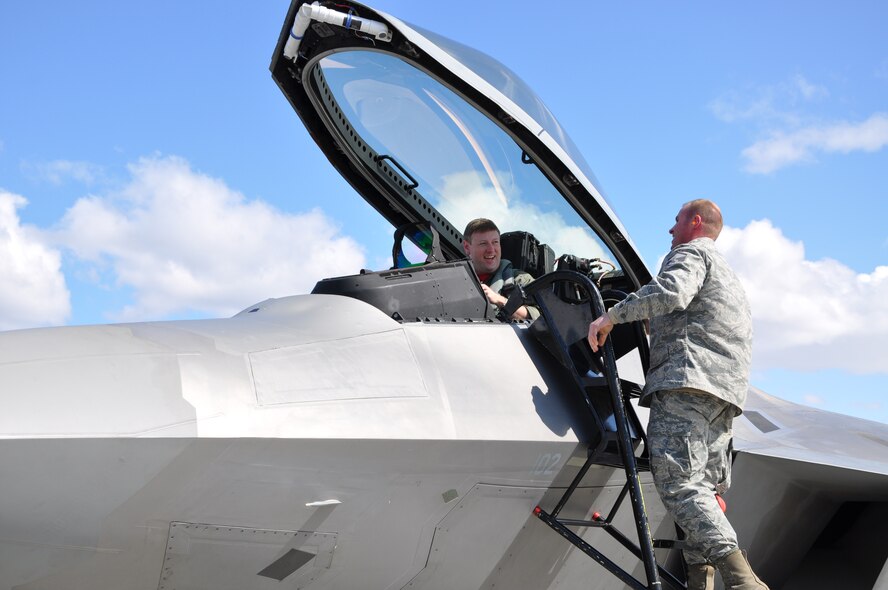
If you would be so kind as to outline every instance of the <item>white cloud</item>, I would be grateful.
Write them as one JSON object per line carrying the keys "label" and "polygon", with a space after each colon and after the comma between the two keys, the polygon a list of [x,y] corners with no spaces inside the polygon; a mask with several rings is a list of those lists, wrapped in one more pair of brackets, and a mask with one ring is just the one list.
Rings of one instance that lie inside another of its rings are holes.
{"label": "white cloud", "polygon": [[0,190],[0,329],[4,330],[28,327],[62,324],[70,314],[70,298],[61,269],[61,256],[59,251],[45,244],[34,228],[22,224],[17,210],[27,205],[24,197]]}
{"label": "white cloud", "polygon": [[747,121],[759,124],[778,124],[788,126],[798,126],[803,118],[797,110],[801,104],[813,102],[829,96],[829,91],[826,87],[810,82],[802,74],[798,74],[778,84],[762,86],[743,92],[734,91],[728,92],[712,101],[708,107],[717,118],[728,123]]}
{"label": "white cloud", "polygon": [[60,185],[71,179],[89,185],[104,178],[104,172],[101,166],[87,162],[63,160],[56,160],[51,162],[33,163],[27,162],[22,164],[22,171],[31,178],[48,182],[54,185]]}
{"label": "white cloud", "polygon": [[354,273],[365,264],[360,246],[349,237],[340,236],[334,224],[319,209],[300,214],[283,213],[260,201],[247,199],[218,180],[196,172],[182,158],[146,158],[130,166],[132,180],[118,195],[82,197],[68,210],[56,230],[56,238],[94,269],[112,271],[118,285],[132,289],[134,302],[118,312],[114,318],[131,321],[160,318],[189,309],[215,315],[229,315],[265,298],[308,292],[320,278]]}
{"label": "white cloud", "polygon": [[799,73],[792,77],[778,84],[759,87],[746,92],[731,91],[712,101],[708,107],[717,118],[728,123],[739,123],[757,128],[760,139],[741,151],[745,171],[754,174],[766,174],[794,164],[814,161],[818,153],[848,153],[856,151],[877,151],[888,145],[888,114],[878,111],[862,122],[825,120],[809,113],[813,104],[831,95],[826,87],[812,82]]}
{"label": "white cloud", "polygon": [[829,92],[826,87],[810,83],[804,76],[797,74],[793,79],[793,84],[797,90],[805,100],[812,100],[823,97],[829,96]]}
{"label": "white cloud", "polygon": [[752,173],[769,173],[791,164],[813,160],[815,152],[831,153],[835,152],[848,153],[854,151],[878,151],[888,144],[888,114],[877,113],[860,123],[841,122],[829,125],[808,127],[788,133],[779,131],[773,132],[769,138],[755,143],[741,151],[747,162],[745,169]]}
{"label": "white cloud", "polygon": [[[729,93],[714,100],[709,104],[709,108],[718,119],[728,123],[749,120],[759,121],[776,119],[785,120],[789,115],[780,112],[774,105],[774,99],[769,92],[750,100],[745,100],[735,93]],[[794,116],[791,121],[795,121]]]}
{"label": "white cloud", "polygon": [[726,227],[717,243],[742,279],[752,306],[755,332],[754,349],[754,368],[760,370],[779,368],[795,370],[837,369],[860,373],[888,373],[888,288],[888,266],[879,266],[870,273],[858,273],[837,261],[828,259],[813,261],[806,259],[803,244],[789,240],[767,220],[752,222],[743,229]]}

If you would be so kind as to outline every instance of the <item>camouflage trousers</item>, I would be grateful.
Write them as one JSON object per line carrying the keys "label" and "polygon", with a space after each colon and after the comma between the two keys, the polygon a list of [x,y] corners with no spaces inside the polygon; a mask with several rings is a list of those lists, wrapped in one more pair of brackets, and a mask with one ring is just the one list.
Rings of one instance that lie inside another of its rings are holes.
{"label": "camouflage trousers", "polygon": [[656,489],[667,511],[686,536],[684,554],[688,564],[710,563],[738,549],[736,533],[715,498],[716,492],[723,494],[730,484],[730,454],[732,438],[732,424],[735,406],[712,395],[692,390],[666,390],[653,393],[647,436],[650,452],[652,473]]}

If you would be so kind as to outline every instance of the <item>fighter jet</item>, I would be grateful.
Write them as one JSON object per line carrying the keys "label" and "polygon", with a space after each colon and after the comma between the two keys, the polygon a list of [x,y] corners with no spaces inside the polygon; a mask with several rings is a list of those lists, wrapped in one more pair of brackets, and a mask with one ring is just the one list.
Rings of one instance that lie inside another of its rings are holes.
{"label": "fighter jet", "polygon": [[[393,227],[392,266],[321,280],[312,293],[262,301],[229,318],[19,330],[0,334],[0,588],[23,590],[128,589],[177,590],[311,589],[682,588],[681,536],[657,500],[646,465],[645,412],[634,404],[648,360],[644,325],[626,326],[598,356],[584,342],[587,319],[651,279],[650,272],[574,144],[538,97],[510,69],[474,49],[349,0],[292,2],[271,60],[272,77],[332,165]],[[733,486],[726,495],[728,513],[757,572],[775,588],[887,588],[888,426],[793,405],[751,387],[747,410],[735,422]],[[460,227],[483,213],[511,229],[503,235],[504,256],[537,278],[525,291],[515,290],[505,308],[530,301],[543,311],[535,322],[514,321],[488,304],[461,246]]]}

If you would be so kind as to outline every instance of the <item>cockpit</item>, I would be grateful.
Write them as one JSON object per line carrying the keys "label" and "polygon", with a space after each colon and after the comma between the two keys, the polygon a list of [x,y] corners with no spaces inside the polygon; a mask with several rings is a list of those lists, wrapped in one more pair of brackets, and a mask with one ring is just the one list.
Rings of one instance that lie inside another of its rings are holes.
{"label": "cockpit", "polygon": [[[440,236],[429,223],[417,223],[403,226],[395,231],[392,253],[392,267],[381,271],[362,270],[359,274],[325,279],[317,283],[312,293],[342,295],[365,301],[399,321],[467,322],[509,320],[498,309],[488,304],[475,271],[467,259],[447,261],[440,248]],[[511,262],[515,268],[528,273],[535,279],[557,270],[571,270],[589,277],[602,292],[617,292],[625,289],[626,279],[613,263],[599,258],[588,259],[566,254],[556,258],[551,247],[538,241],[533,234],[525,231],[512,231],[501,234],[502,258]],[[562,293],[561,297],[570,299],[570,294]]]}

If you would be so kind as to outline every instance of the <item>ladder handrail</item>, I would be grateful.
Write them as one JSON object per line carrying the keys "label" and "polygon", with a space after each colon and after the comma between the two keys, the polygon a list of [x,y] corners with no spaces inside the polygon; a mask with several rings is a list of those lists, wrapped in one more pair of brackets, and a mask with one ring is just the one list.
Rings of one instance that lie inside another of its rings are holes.
{"label": "ladder handrail", "polygon": [[[609,391],[616,425],[618,447],[627,480],[627,485],[638,535],[639,553],[644,566],[648,585],[640,587],[652,590],[662,588],[651,533],[638,476],[638,467],[632,442],[629,415],[618,374],[612,339],[609,338],[600,349],[600,358],[594,357],[587,342],[580,343],[580,349],[585,359],[600,367]],[[561,270],[546,274],[524,287],[524,291],[513,292],[505,309],[516,304],[514,300],[533,297],[539,308],[559,352],[561,362],[569,369],[580,391],[584,392],[587,404],[601,429],[602,423],[590,400],[578,369],[569,349],[574,343],[566,342],[556,324],[556,320],[546,301],[546,293],[556,282],[569,282],[584,291],[594,319],[606,312],[599,289],[589,277],[577,272]],[[579,475],[572,483],[553,515],[549,515],[537,507],[534,513],[571,542],[596,560],[624,582],[628,583],[627,576],[634,581],[628,574],[609,560],[558,521],[557,514],[579,483],[591,460],[591,456]],[[576,327],[570,327],[575,335]]]}

